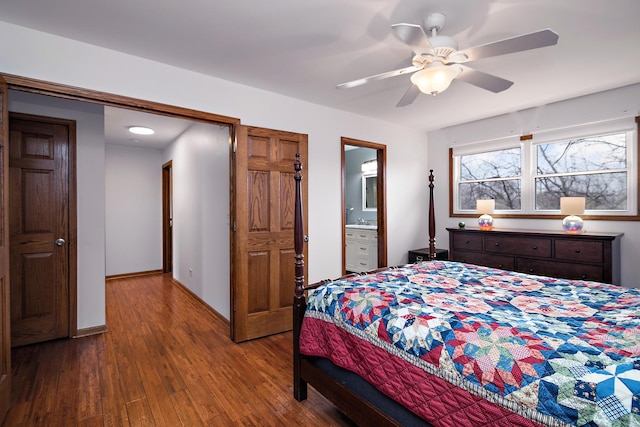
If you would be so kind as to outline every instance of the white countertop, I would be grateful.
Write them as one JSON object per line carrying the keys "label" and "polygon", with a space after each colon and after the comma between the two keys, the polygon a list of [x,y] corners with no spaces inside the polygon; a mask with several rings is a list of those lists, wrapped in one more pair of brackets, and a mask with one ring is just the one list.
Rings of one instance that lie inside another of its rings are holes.
{"label": "white countertop", "polygon": [[365,225],[351,224],[347,224],[345,227],[347,228],[358,229],[377,230],[377,225]]}

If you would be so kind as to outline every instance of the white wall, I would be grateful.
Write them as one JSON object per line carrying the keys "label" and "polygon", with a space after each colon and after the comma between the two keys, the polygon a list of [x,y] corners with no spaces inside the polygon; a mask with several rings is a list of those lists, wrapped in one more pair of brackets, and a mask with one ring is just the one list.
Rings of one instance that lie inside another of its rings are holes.
{"label": "white wall", "polygon": [[[437,225],[437,247],[448,248],[448,235],[445,227],[455,227],[461,219],[471,224],[476,218],[449,218],[448,183],[448,171],[449,147],[476,141],[482,141],[521,135],[531,133],[535,134],[551,130],[627,117],[631,124],[640,111],[640,84],[638,84],[539,107],[440,130],[429,134],[428,165],[433,168],[436,179],[435,198]],[[585,229],[596,232],[621,232],[625,234],[621,239],[621,283],[627,287],[640,287],[640,265],[637,260],[640,249],[640,240],[636,238],[640,231],[640,221],[597,221],[585,221]],[[558,220],[496,218],[494,225],[503,228],[545,230],[557,230],[561,227]]]}
{"label": "white wall", "polygon": [[106,272],[106,276],[157,270],[162,269],[162,168],[163,160],[162,151],[156,149],[122,146],[107,143],[105,151],[105,184]]}
{"label": "white wall", "polygon": [[75,120],[77,128],[77,256],[78,271],[77,275],[78,329],[82,329],[105,325],[105,186],[104,115],[103,106],[41,96],[21,92],[9,91],[9,111]]}
{"label": "white wall", "polygon": [[229,128],[199,123],[195,123],[164,151],[164,162],[172,160],[173,198],[173,276],[192,291],[224,317],[230,319],[230,240],[229,209]]}
{"label": "white wall", "polygon": [[390,264],[397,264],[407,260],[407,250],[427,245],[426,203],[428,170],[424,163],[427,153],[426,136],[423,132],[331,109],[147,60],[0,22],[0,47],[3,53],[0,63],[0,72],[8,73],[174,105],[240,118],[246,124],[309,134],[309,164],[304,165],[304,174],[309,186],[309,223],[306,228],[309,236],[308,278],[313,281],[341,274],[341,239],[340,136],[387,144],[388,260]]}

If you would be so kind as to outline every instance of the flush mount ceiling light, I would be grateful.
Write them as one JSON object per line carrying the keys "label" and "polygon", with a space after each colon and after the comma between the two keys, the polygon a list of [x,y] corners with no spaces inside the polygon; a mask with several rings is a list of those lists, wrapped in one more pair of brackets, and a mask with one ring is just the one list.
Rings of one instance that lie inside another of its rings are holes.
{"label": "flush mount ceiling light", "polygon": [[155,133],[156,132],[152,129],[147,127],[141,126],[132,126],[128,129],[131,133],[139,135],[151,135]]}

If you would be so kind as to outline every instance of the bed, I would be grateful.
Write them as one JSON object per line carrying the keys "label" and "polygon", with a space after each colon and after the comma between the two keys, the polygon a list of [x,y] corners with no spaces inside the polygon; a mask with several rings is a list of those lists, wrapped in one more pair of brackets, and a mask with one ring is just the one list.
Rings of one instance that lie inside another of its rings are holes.
{"label": "bed", "polygon": [[456,262],[435,260],[433,200],[433,173],[430,177],[429,208],[429,239],[431,260],[323,281],[305,287],[303,250],[304,240],[300,186],[302,165],[296,161],[296,185],[294,333],[294,396],[298,401],[306,399],[307,385],[311,385],[359,425],[512,426],[640,426],[640,291],[613,285],[529,275]]}

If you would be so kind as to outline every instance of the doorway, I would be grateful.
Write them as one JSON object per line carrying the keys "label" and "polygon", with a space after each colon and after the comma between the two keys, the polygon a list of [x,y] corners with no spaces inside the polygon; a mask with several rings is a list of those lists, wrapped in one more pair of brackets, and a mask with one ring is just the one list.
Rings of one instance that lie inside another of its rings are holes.
{"label": "doorway", "polygon": [[163,253],[163,265],[162,269],[163,273],[171,273],[173,268],[173,196],[172,173],[172,161],[167,161],[162,167],[162,215],[163,233],[162,237]]}
{"label": "doorway", "polygon": [[342,273],[359,272],[373,269],[387,265],[386,200],[386,145],[348,138],[342,136],[341,143],[342,196]]}

